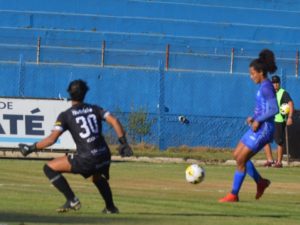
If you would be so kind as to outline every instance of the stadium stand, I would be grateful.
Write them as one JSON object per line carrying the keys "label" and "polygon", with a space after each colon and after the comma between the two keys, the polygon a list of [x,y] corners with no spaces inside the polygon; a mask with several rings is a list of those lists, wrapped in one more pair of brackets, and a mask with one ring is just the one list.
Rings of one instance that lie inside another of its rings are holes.
{"label": "stadium stand", "polygon": [[[162,137],[164,143],[160,146],[197,145],[220,147],[233,147],[245,128],[243,121],[246,116],[252,113],[253,97],[256,88],[251,82],[248,76],[248,64],[262,48],[270,48],[275,52],[279,69],[278,73],[283,79],[283,86],[287,88],[292,96],[297,96],[300,86],[296,58],[300,44],[300,5],[295,2],[285,3],[279,0],[270,1],[206,0],[170,0],[166,1],[128,0],[91,0],[87,3],[79,0],[54,0],[50,1],[30,0],[0,0],[0,73],[0,82],[7,84],[1,89],[0,96],[53,98],[61,96],[66,97],[65,85],[71,80],[77,78],[86,79],[89,84],[100,87],[89,94],[88,100],[115,111],[120,110],[128,114],[135,108],[143,107],[148,111],[151,118],[158,118],[146,140],[157,145]],[[185,115],[189,120],[188,125],[178,122],[178,115]],[[159,74],[159,64],[161,60],[167,68]],[[162,111],[157,108],[160,102],[167,109]],[[161,76],[164,76],[164,88],[161,87]],[[38,40],[40,40],[40,49],[38,50]],[[163,103],[159,100],[163,94]],[[169,52],[165,51],[169,44]],[[295,101],[297,108],[300,103]]]}

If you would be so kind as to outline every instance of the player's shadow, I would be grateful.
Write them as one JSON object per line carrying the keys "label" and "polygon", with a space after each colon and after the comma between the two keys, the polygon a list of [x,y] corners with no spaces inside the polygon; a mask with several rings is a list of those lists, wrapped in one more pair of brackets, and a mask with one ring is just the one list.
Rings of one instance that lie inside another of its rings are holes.
{"label": "player's shadow", "polygon": [[99,216],[92,216],[80,214],[75,214],[71,212],[69,213],[53,215],[49,215],[28,214],[18,213],[4,212],[0,212],[0,224],[12,223],[21,224],[33,223],[38,224],[46,223],[49,224],[80,224],[78,225],[85,224],[113,224],[120,223],[120,221],[124,221],[125,224],[129,223],[133,223],[142,224],[145,222],[145,218],[125,218],[120,215],[104,215],[99,212]]}

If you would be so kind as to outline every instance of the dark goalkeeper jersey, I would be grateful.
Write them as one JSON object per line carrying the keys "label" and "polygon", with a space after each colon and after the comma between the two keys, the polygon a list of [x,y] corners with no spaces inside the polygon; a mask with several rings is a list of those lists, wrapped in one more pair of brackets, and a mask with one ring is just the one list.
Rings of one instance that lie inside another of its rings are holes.
{"label": "dark goalkeeper jersey", "polygon": [[59,130],[63,132],[67,130],[71,133],[77,148],[77,153],[84,158],[94,156],[100,156],[108,151],[109,151],[106,143],[102,135],[102,120],[105,120],[106,116],[110,113],[97,106],[84,103],[80,103],[59,114],[54,127],[54,130]]}

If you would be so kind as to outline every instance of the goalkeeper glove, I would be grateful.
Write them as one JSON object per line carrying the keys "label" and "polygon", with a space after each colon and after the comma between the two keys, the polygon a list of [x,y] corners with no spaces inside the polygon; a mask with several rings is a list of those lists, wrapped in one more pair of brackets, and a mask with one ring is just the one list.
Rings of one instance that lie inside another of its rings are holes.
{"label": "goalkeeper glove", "polygon": [[129,157],[133,155],[133,152],[131,148],[127,142],[126,138],[127,137],[123,136],[119,138],[120,145],[117,149],[119,153],[121,156],[122,157]]}
{"label": "goalkeeper glove", "polygon": [[21,154],[25,157],[31,153],[37,151],[36,144],[35,142],[33,145],[31,145],[20,143],[19,146]]}

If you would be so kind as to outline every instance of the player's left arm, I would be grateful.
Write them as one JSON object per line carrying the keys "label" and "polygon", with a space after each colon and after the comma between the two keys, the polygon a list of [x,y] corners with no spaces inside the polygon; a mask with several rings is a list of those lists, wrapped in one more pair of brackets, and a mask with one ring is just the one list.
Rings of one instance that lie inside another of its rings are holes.
{"label": "player's left arm", "polygon": [[108,124],[110,124],[114,129],[118,137],[118,139],[120,143],[120,145],[118,149],[119,153],[122,157],[132,156],[133,154],[133,152],[127,141],[126,136],[125,130],[124,130],[122,125],[121,124],[118,119],[109,113],[106,113],[104,118]]}
{"label": "player's left arm", "polygon": [[288,115],[286,123],[288,126],[293,124],[293,117],[294,109],[294,105],[293,101],[288,92],[285,91],[283,95],[284,102],[287,102],[289,106],[290,109]]}
{"label": "player's left arm", "polygon": [[286,121],[287,126],[289,126],[293,124],[293,118],[294,106],[293,101],[289,101],[288,104],[290,108],[289,115],[288,113],[287,123]]}
{"label": "player's left arm", "polygon": [[105,121],[114,128],[115,131],[119,139],[120,138],[125,137],[125,132],[121,124],[117,118],[110,114],[107,114],[105,117]]}

